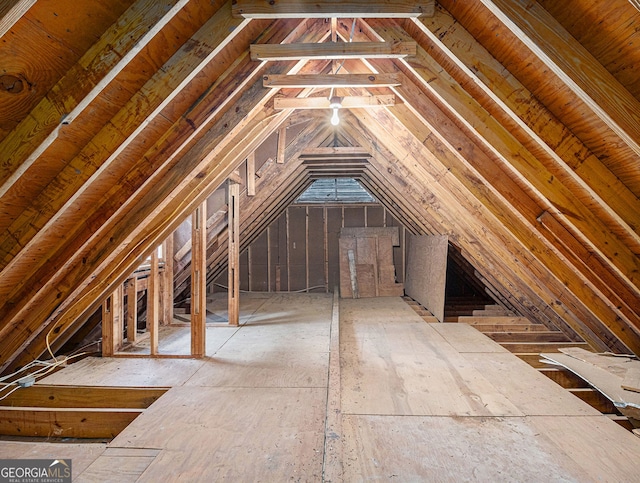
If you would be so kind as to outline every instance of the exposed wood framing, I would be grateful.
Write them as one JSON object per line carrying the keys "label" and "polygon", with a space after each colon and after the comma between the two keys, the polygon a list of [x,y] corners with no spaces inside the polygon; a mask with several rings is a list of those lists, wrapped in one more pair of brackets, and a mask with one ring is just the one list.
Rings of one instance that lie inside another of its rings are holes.
{"label": "exposed wood framing", "polygon": [[346,17],[368,18],[373,17],[395,18],[402,17],[415,17],[423,15],[432,15],[436,0],[422,0],[418,2],[371,2],[359,0],[353,1],[330,0],[321,2],[310,0],[283,0],[276,2],[271,2],[256,0],[235,0],[232,5],[233,15],[248,18],[284,18],[291,17],[296,18],[305,17],[309,18]]}
{"label": "exposed wood framing", "polygon": [[252,60],[259,61],[306,60],[318,58],[322,59],[373,58],[402,58],[416,53],[416,44],[412,42],[340,42],[336,43],[292,44],[259,44],[250,46]]}
{"label": "exposed wood framing", "polygon": [[206,353],[206,318],[207,314],[206,297],[207,278],[206,255],[206,244],[207,238],[206,231],[207,209],[206,202],[203,202],[194,212],[192,216],[192,239],[191,286],[191,355],[195,357],[203,357]]}
{"label": "exposed wood framing", "polygon": [[[292,98],[286,97],[276,97],[274,100],[274,107],[277,109],[329,109],[331,102],[330,98],[322,97]],[[353,96],[341,98],[341,107],[345,109],[348,108],[359,108],[395,105],[395,95],[377,95],[375,96]]]}
{"label": "exposed wood framing", "polygon": [[159,348],[159,325],[161,313],[160,312],[160,281],[159,266],[158,247],[151,252],[150,259],[150,270],[148,279],[147,296],[147,326],[150,336],[150,352],[152,356],[158,354]]}
{"label": "exposed wood framing", "polygon": [[240,294],[239,283],[240,279],[239,275],[240,263],[239,265],[240,247],[240,215],[239,186],[236,182],[229,181],[228,188],[228,211],[229,215],[228,242],[228,324],[234,326],[239,326],[239,312]]}
{"label": "exposed wood framing", "polygon": [[399,85],[401,80],[394,74],[341,74],[331,75],[309,74],[301,74],[299,75],[267,75],[263,76],[263,86],[270,88],[322,88],[331,87],[335,88],[358,87],[390,87]]}

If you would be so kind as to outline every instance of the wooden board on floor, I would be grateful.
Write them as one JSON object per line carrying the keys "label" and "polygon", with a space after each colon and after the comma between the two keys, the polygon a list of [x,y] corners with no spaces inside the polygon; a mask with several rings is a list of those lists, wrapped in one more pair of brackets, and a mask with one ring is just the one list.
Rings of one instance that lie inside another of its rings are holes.
{"label": "wooden board on floor", "polygon": [[57,385],[117,386],[139,386],[150,387],[155,386],[164,387],[181,385],[199,369],[204,362],[198,360],[182,359],[157,359],[139,358],[133,359],[111,358],[91,358],[84,359],[65,368],[65,369],[43,379],[42,383]]}
{"label": "wooden board on floor", "polygon": [[436,331],[460,353],[475,352],[487,352],[502,353],[507,352],[501,345],[495,342],[468,324],[453,323],[430,324]]}
{"label": "wooden board on floor", "polygon": [[465,353],[464,357],[513,404],[524,414],[528,416],[539,415],[578,416],[592,415],[597,417],[600,413],[587,404],[575,397],[569,392],[521,360],[508,353]]}
{"label": "wooden board on floor", "polygon": [[137,481],[142,474],[161,451],[157,449],[147,449],[141,450],[134,448],[107,448],[103,454],[98,458],[76,478],[74,478],[74,482],[79,483],[101,483],[111,481]]}
{"label": "wooden board on floor", "polygon": [[[144,481],[256,481],[267,479],[271,481],[317,481],[321,480],[326,396],[326,388],[216,388],[191,386],[173,388],[160,400],[143,414],[144,418],[132,424],[112,442],[113,447],[164,448],[163,452],[150,464],[143,476]],[[166,419],[170,414],[170,425]]]}
{"label": "wooden board on floor", "polygon": [[[345,464],[344,481],[369,481],[381,479],[396,481],[591,481],[593,476],[564,454],[560,447],[556,446],[529,425],[528,418],[424,417],[402,416],[346,415],[343,419]],[[619,481],[628,481],[632,473],[627,473],[627,478]]]}
{"label": "wooden board on floor", "polygon": [[341,314],[342,407],[343,414],[427,415],[523,416],[521,412],[512,404],[433,328],[435,324],[424,323],[408,305],[404,304],[404,310],[393,305],[385,310],[383,306],[363,299],[341,301]]}
{"label": "wooden board on floor", "polygon": [[623,389],[624,389],[636,392],[640,392],[640,362],[639,362],[628,368],[621,385]]}

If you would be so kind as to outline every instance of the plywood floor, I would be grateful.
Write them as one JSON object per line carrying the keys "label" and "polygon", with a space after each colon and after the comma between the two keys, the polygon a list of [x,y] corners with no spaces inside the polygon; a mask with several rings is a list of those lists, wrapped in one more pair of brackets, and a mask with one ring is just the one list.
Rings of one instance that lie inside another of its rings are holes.
{"label": "plywood floor", "polygon": [[[340,300],[340,318],[332,320],[332,296],[320,294],[242,294],[242,327],[207,327],[207,357],[201,360],[177,359],[85,359],[53,375],[43,382],[61,384],[168,386],[172,388],[108,444],[61,444],[0,442],[0,457],[72,458],[75,482],[226,481],[323,481],[323,470],[334,481],[639,481],[640,439],[613,423],[471,327],[461,324],[427,324],[400,298]],[[189,351],[188,327],[165,332],[164,347],[166,351]],[[339,364],[330,366],[330,348],[339,322]],[[222,318],[224,308],[213,306]]]}

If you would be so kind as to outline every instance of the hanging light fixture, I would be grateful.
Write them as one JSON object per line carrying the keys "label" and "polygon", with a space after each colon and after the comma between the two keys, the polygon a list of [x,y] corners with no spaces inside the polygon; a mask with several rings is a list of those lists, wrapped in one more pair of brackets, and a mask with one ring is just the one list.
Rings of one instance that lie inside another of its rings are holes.
{"label": "hanging light fixture", "polygon": [[333,110],[332,115],[330,121],[333,126],[337,126],[340,122],[338,114],[338,110],[342,107],[341,103],[342,99],[339,97],[332,97],[330,100],[330,105],[329,107]]}

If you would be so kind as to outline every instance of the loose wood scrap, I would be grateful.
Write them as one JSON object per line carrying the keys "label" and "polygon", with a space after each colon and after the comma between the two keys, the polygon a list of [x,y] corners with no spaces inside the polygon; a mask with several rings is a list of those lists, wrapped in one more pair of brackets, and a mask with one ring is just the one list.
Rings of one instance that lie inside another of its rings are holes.
{"label": "loose wood scrap", "polygon": [[619,366],[616,372],[609,371],[608,366],[612,362],[604,361],[597,358],[609,358],[596,354],[586,355],[581,351],[572,350],[571,352],[583,358],[595,361],[597,365],[565,353],[547,353],[541,354],[544,362],[564,367],[578,375],[607,397],[623,415],[636,419],[640,419],[640,394],[623,389],[622,385],[624,376],[619,373]]}

